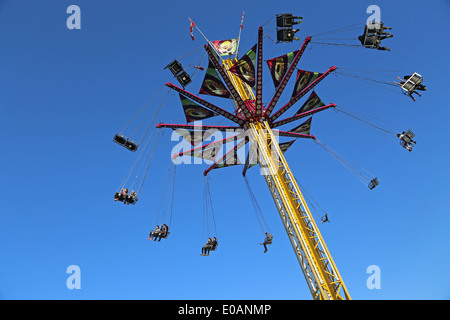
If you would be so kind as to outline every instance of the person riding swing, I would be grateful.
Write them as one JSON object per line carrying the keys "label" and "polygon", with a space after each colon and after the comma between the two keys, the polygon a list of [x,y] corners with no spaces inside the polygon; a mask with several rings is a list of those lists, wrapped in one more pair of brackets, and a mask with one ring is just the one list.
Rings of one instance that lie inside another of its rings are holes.
{"label": "person riding swing", "polygon": [[260,245],[263,245],[265,249],[264,253],[266,253],[268,251],[267,246],[268,245],[272,244],[273,236],[269,233],[267,232],[265,233],[266,237],[263,243],[260,243]]}

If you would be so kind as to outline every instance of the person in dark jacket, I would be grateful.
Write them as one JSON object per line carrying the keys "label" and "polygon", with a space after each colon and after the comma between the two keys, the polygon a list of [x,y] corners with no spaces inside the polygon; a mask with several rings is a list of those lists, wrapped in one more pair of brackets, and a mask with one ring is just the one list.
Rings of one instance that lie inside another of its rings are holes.
{"label": "person in dark jacket", "polygon": [[156,240],[156,239],[159,235],[161,231],[160,227],[158,226],[160,225],[156,225],[155,230],[152,230],[150,231],[148,240],[152,240],[152,238],[155,242]]}
{"label": "person in dark jacket", "polygon": [[270,233],[266,232],[266,237],[263,243],[259,243],[264,246],[265,249],[264,253],[266,253],[268,251],[267,246],[268,245],[272,244],[273,237]]}
{"label": "person in dark jacket", "polygon": [[164,223],[161,227],[159,234],[156,237],[160,238],[158,240],[158,241],[162,240],[160,239],[167,236],[168,234],[168,226],[165,224]]}
{"label": "person in dark jacket", "polygon": [[208,237],[208,241],[202,248],[202,254],[200,255],[207,256],[208,256],[211,250],[215,250],[218,244],[216,237],[213,237],[213,239],[209,238]]}
{"label": "person in dark jacket", "polygon": [[210,249],[212,245],[212,239],[210,238],[208,238],[208,240],[206,244],[202,247],[202,254],[200,255],[204,256],[208,254],[209,254]]}

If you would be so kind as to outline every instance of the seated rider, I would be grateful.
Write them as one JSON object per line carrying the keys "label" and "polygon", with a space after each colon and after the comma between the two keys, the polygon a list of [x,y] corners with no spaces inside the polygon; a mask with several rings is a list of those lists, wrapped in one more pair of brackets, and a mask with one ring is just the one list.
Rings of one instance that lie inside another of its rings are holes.
{"label": "seated rider", "polygon": [[209,252],[212,250],[214,251],[216,248],[218,243],[216,237],[213,237],[213,239],[209,238],[208,239],[207,243],[202,247],[202,256],[209,256]]}
{"label": "seated rider", "polygon": [[114,201],[122,201],[122,202],[127,199],[128,189],[126,188],[124,188],[119,191],[121,192],[116,192],[114,196]]}
{"label": "seated rider", "polygon": [[131,203],[132,204],[134,204],[137,200],[137,196],[135,191],[133,189],[128,196],[126,198],[126,203],[127,205]]}
{"label": "seated rider", "polygon": [[404,141],[402,141],[401,144],[404,148],[411,152],[412,150],[412,145],[409,144]]}
{"label": "seated rider", "polygon": [[159,240],[160,242],[161,238],[165,238],[168,234],[168,226],[165,224],[164,223],[161,227],[160,231],[159,231],[158,235],[155,236],[155,242],[157,237],[158,238],[158,242]]}
{"label": "seated rider", "polygon": [[379,186],[379,181],[377,177],[374,178],[370,181],[368,185],[369,189],[371,189],[371,190],[375,188],[378,184]]}
{"label": "seated rider", "polygon": [[218,244],[216,237],[213,237],[213,239],[211,249],[212,250],[214,251],[216,248]]}
{"label": "seated rider", "polygon": [[402,134],[397,134],[397,137],[401,140],[400,143],[403,147],[409,151],[412,151],[412,147],[416,144],[416,141],[412,140],[412,136],[408,135],[408,134],[410,131],[407,133],[404,131],[403,130]]}
{"label": "seated rider", "polygon": [[384,39],[393,37],[394,36],[390,33],[384,31],[387,29],[393,29],[389,27],[385,27],[383,23],[381,22],[377,22],[379,23],[374,23],[366,24],[365,29],[365,35],[370,34],[376,35],[379,40],[384,40]]}
{"label": "seated rider", "polygon": [[156,225],[155,230],[152,230],[150,231],[148,240],[150,240],[154,239],[155,242],[156,240],[156,239],[159,235],[161,231],[159,225]]}
{"label": "seated rider", "polygon": [[411,139],[415,136],[414,135],[410,130],[407,132],[403,131],[402,134],[397,134],[397,138],[398,136],[400,140],[401,140],[414,145],[415,143],[416,145],[416,141],[415,141]]}
{"label": "seated rider", "polygon": [[263,243],[260,243],[260,245],[263,245],[265,249],[264,253],[266,253],[268,251],[267,246],[268,245],[272,244],[273,236],[269,233],[267,232],[265,233],[266,237]]}
{"label": "seated rider", "polygon": [[[422,91],[426,91],[426,86],[424,86],[421,82],[419,83],[415,83],[416,85],[416,89]],[[414,76],[412,75],[408,75],[404,76],[405,81],[406,80],[410,80],[409,79]],[[401,80],[400,77],[399,79]]]}
{"label": "seated rider", "polygon": [[210,238],[208,238],[208,240],[206,244],[202,247],[202,251],[201,255],[204,256],[208,255],[211,247],[212,245],[212,239]]}
{"label": "seated rider", "polygon": [[406,81],[404,81],[399,77],[396,78],[400,80],[400,82],[399,83],[394,81],[394,83],[400,85],[415,102],[417,100],[413,97],[413,93],[417,94],[420,98],[421,96],[421,94],[414,90],[426,91],[426,87],[420,83],[413,83],[414,86],[410,89],[406,89],[402,86],[406,83],[407,79],[408,80],[413,76],[411,75],[409,76],[404,76],[404,78]]}
{"label": "seated rider", "polygon": [[390,48],[386,47],[380,47],[381,41],[376,35],[362,35],[358,37],[358,38],[363,46],[367,48],[372,48],[380,50],[385,50],[390,51]]}

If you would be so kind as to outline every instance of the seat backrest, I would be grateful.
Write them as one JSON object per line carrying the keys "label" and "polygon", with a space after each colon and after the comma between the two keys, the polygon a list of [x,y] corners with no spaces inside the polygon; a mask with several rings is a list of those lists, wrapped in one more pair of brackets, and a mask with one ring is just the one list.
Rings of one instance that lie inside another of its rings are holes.
{"label": "seat backrest", "polygon": [[422,76],[420,74],[416,73],[415,73],[408,79],[411,81],[415,83],[416,84],[421,84],[423,80]]}
{"label": "seat backrest", "polygon": [[402,141],[406,143],[409,143],[411,139],[406,133],[402,138]]}
{"label": "seat backrest", "polygon": [[365,35],[364,38],[364,46],[369,47],[376,47],[377,45],[377,40],[376,36],[372,35]]}
{"label": "seat backrest", "polygon": [[369,186],[370,189],[374,189],[378,184],[379,186],[379,182],[378,178],[375,178],[371,180],[368,186]]}
{"label": "seat backrest", "polygon": [[406,136],[410,139],[414,138],[415,134],[411,131],[410,130],[404,135]]}
{"label": "seat backrest", "polygon": [[409,91],[413,91],[415,89],[416,85],[415,86],[414,82],[407,80],[402,86],[403,89],[409,92]]}
{"label": "seat backrest", "polygon": [[113,141],[121,145],[124,145],[125,144],[127,140],[126,137],[120,134],[116,134],[114,137]]}
{"label": "seat backrest", "polygon": [[136,144],[137,143],[131,140],[127,140],[126,145],[125,143],[125,147],[129,150],[134,152],[135,151],[138,149],[138,145]]}
{"label": "seat backrest", "polygon": [[126,197],[126,201],[131,204],[135,204],[138,200],[139,199],[135,196],[129,195]]}
{"label": "seat backrest", "polygon": [[422,75],[415,73],[413,75],[408,78],[402,86],[403,89],[409,92],[414,91],[423,81]]}
{"label": "seat backrest", "polygon": [[381,24],[378,22],[374,23],[370,23],[366,24],[366,33],[369,34],[375,34],[380,32],[381,30]]}

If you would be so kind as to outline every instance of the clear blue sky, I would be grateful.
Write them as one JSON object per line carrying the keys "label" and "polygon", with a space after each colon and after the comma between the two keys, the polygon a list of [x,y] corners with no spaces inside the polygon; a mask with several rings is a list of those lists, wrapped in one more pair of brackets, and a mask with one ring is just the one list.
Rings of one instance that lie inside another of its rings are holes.
{"label": "clear blue sky", "polygon": [[[446,299],[450,298],[449,267],[449,156],[446,140],[448,133],[448,59],[449,1],[325,1],[308,3],[297,1],[148,1],[24,1],[0,0],[0,57],[1,189],[3,200],[0,211],[0,299],[312,299],[264,180],[254,167],[249,174],[250,182],[275,239],[265,255],[260,244],[262,237],[239,167],[215,170],[209,174],[220,248],[208,257],[199,256],[204,239],[203,214],[203,165],[179,166],[177,170],[174,210],[170,238],[159,243],[147,241],[173,146],[168,129],[160,141],[138,204],[126,207],[112,200],[113,195],[137,155],[112,143],[112,137],[166,81],[175,81],[164,65],[204,44],[201,35],[195,30],[195,42],[189,38],[189,16],[211,41],[237,37],[242,11],[245,15],[240,52],[250,49],[256,41],[258,27],[278,13],[289,12],[305,17],[299,33],[300,38],[366,21],[366,7],[372,4],[380,5],[382,21],[393,29],[394,38],[386,40],[391,52],[341,46],[313,45],[307,49],[298,68],[322,72],[331,66],[366,69],[403,70],[394,76],[416,71],[422,74],[429,90],[416,102],[396,92],[344,77],[332,75],[318,86],[316,91],[325,103],[335,103],[412,129],[416,134],[417,145],[412,153],[405,151],[398,143],[356,121],[330,110],[314,116],[312,132],[320,140],[379,177],[381,185],[371,191],[311,140],[298,140],[286,154],[291,169],[313,197],[328,213],[332,223],[319,225],[320,230],[353,299]],[[169,95],[158,117],[159,122],[185,122],[178,96]],[[265,37],[265,60],[300,48],[302,42],[276,45]],[[81,30],[68,30],[66,9],[71,3],[81,7]],[[81,270],[81,290],[69,290],[66,285],[68,265],[78,265]],[[368,290],[366,268],[375,264],[381,269],[381,290]],[[357,38],[362,28],[349,33],[331,34],[329,38]],[[264,86],[266,98],[274,91],[270,80]],[[195,93],[199,85],[199,79],[187,88]],[[275,27],[273,22],[265,27],[269,34]]]}

